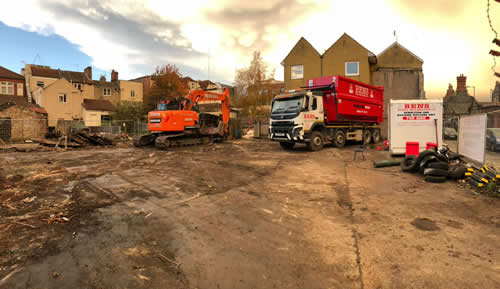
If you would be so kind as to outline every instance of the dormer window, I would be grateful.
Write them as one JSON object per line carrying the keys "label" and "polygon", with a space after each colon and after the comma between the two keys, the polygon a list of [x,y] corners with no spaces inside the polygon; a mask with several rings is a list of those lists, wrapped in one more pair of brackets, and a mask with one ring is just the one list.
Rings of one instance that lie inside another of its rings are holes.
{"label": "dormer window", "polygon": [[82,90],[82,84],[80,83],[73,83],[73,85],[76,89],[81,90]]}

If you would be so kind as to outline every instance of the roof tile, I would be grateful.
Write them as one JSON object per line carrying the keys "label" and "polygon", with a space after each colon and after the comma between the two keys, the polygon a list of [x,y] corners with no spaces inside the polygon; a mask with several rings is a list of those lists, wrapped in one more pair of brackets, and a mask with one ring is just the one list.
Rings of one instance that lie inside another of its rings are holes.
{"label": "roof tile", "polygon": [[82,106],[87,110],[106,111],[113,111],[115,108],[111,102],[107,100],[95,99],[84,99]]}
{"label": "roof tile", "polygon": [[24,78],[23,76],[5,68],[1,66],[0,67],[0,78],[14,79],[18,79],[23,80]]}

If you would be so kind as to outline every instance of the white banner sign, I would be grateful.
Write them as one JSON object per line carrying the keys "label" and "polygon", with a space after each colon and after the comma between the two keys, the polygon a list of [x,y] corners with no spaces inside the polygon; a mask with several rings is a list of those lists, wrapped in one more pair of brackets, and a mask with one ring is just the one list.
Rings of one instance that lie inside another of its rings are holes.
{"label": "white banner sign", "polygon": [[484,164],[485,160],[485,141],[486,137],[487,115],[485,114],[476,114],[478,115],[464,116],[460,117],[459,127],[458,146],[458,153],[466,157]]}

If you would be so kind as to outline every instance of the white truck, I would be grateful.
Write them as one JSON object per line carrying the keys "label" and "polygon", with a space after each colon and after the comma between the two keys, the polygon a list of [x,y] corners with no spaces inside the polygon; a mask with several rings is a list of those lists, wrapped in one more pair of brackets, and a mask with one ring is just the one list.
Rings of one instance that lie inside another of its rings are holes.
{"label": "white truck", "polygon": [[379,125],[383,117],[383,87],[375,87],[340,76],[330,76],[308,80],[308,87],[304,90],[294,90],[278,95],[273,99],[269,127],[269,139],[280,142],[282,149],[292,149],[296,143],[305,143],[313,151],[321,150],[326,143],[332,143],[339,147],[343,147],[347,140],[363,141],[367,143],[372,141],[378,142],[380,138],[380,130]]}

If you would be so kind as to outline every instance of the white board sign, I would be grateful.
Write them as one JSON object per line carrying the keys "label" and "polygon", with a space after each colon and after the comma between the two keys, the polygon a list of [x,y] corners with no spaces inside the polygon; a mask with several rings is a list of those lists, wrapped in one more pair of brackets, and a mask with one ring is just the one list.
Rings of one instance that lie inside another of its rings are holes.
{"label": "white board sign", "polygon": [[486,114],[479,114],[475,115],[465,116],[460,117],[459,123],[458,144],[458,153],[461,155],[483,164],[484,164],[485,160],[485,140],[486,136],[487,116]]}

